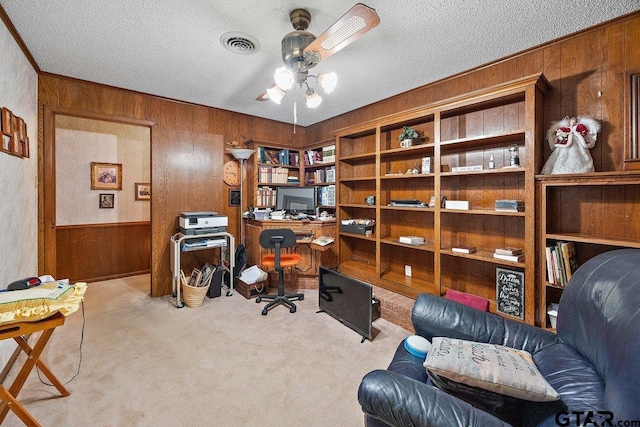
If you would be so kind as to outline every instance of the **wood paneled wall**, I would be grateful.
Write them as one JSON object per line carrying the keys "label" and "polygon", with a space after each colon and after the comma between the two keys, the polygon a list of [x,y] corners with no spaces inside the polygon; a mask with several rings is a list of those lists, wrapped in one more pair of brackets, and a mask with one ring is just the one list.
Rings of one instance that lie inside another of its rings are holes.
{"label": "wood paneled wall", "polygon": [[104,280],[136,274],[148,273],[150,269],[150,249],[151,231],[149,222],[134,222],[132,223],[97,224],[67,226],[57,227],[57,277],[64,278],[69,278],[71,282]]}
{"label": "wood paneled wall", "polygon": [[185,211],[212,210],[229,216],[229,232],[239,236],[238,222],[239,214],[238,208],[228,207],[228,194],[230,187],[223,184],[221,173],[223,163],[233,158],[225,152],[225,142],[236,140],[241,142],[253,139],[275,141],[288,146],[294,146],[304,139],[304,128],[294,134],[292,125],[227,111],[200,106],[41,72],[39,76],[39,125],[38,140],[39,162],[39,182],[44,183],[39,189],[39,271],[44,271],[45,232],[44,215],[46,204],[44,197],[47,182],[44,178],[43,162],[44,144],[44,106],[67,110],[72,114],[93,113],[123,119],[133,119],[155,122],[151,129],[151,177],[153,188],[151,204],[151,255],[152,297],[171,293],[170,248],[170,236],[176,232],[178,213]]}
{"label": "wood paneled wall", "polygon": [[[171,275],[169,265],[169,237],[175,232],[177,213],[187,210],[213,210],[229,215],[229,231],[238,235],[238,209],[228,207],[228,187],[222,184],[220,166],[231,157],[224,154],[224,142],[253,140],[273,141],[296,148],[332,138],[338,129],[525,76],[543,72],[554,88],[545,98],[544,121],[548,124],[567,115],[589,115],[601,121],[602,131],[592,152],[597,171],[623,169],[625,112],[624,105],[624,71],[640,68],[640,11],[633,14],[478,68],[415,89],[306,128],[299,127],[295,135],[291,125],[218,109],[195,105],[45,73],[41,73],[39,79],[39,101],[41,114],[45,105],[156,122],[152,129],[152,172],[153,194],[151,204],[152,240],[152,296],[159,296],[171,292]],[[43,117],[39,116],[39,158],[42,159]],[[184,159],[198,159],[202,156],[207,160],[191,162]],[[42,206],[44,190],[40,187],[40,202]],[[43,231],[44,225],[41,212],[39,227]],[[546,146],[545,159],[551,150]],[[45,251],[41,240],[40,251]]]}
{"label": "wood paneled wall", "polygon": [[[336,130],[412,108],[526,76],[542,72],[552,85],[552,90],[544,99],[544,125],[568,116],[587,115],[601,121],[602,129],[595,147],[591,151],[597,171],[623,170],[624,166],[625,107],[624,102],[625,71],[640,68],[640,11],[629,15],[498,61],[415,89],[306,128],[307,141],[319,141],[331,137]],[[545,144],[545,160],[549,156],[551,149]]]}

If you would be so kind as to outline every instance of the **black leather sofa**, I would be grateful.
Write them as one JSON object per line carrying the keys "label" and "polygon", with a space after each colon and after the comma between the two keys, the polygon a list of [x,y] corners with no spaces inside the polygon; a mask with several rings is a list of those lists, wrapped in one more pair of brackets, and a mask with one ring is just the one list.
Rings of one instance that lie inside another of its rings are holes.
{"label": "black leather sofa", "polygon": [[[557,334],[428,294],[419,295],[412,311],[412,320],[416,333],[430,340],[434,335],[503,345],[530,351],[540,371],[559,394],[567,409],[546,417],[538,426],[640,425],[640,249],[621,249],[600,254],[587,262],[576,271],[563,292],[558,309]],[[372,371],[363,378],[358,391],[358,398],[364,412],[366,426],[479,426],[510,426],[494,416],[432,386],[420,359],[407,352],[401,342],[388,369]]]}

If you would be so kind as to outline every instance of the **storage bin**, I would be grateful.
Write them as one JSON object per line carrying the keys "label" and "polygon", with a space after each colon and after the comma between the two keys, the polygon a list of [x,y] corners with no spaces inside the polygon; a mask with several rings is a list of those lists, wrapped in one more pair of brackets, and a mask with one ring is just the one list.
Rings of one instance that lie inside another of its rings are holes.
{"label": "storage bin", "polygon": [[346,225],[341,223],[340,228],[340,232],[346,232],[355,234],[364,235],[368,236],[373,234],[374,225],[354,224],[350,224]]}

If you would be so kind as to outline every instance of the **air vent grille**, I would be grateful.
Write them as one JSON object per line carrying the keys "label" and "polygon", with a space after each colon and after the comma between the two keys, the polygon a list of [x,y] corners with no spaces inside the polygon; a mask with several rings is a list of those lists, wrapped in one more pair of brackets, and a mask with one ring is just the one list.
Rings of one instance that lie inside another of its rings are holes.
{"label": "air vent grille", "polygon": [[260,48],[260,44],[253,36],[239,32],[229,32],[222,35],[220,39],[221,44],[228,50],[236,54],[243,55],[249,55],[257,52]]}

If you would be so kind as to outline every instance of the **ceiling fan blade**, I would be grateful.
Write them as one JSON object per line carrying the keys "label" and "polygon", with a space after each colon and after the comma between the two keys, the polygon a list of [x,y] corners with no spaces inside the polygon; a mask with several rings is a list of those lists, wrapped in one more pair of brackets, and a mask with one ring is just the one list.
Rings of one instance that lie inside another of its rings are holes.
{"label": "ceiling fan blade", "polygon": [[315,63],[320,62],[351,43],[379,24],[380,20],[375,10],[359,2],[330,27],[304,49],[305,58],[315,56],[312,52],[316,52],[320,57]]}

